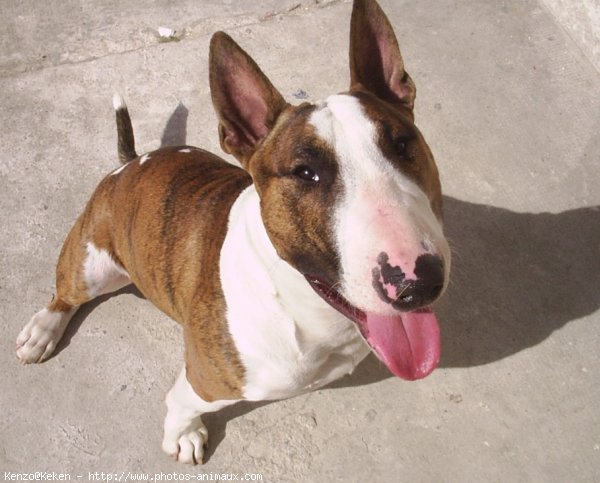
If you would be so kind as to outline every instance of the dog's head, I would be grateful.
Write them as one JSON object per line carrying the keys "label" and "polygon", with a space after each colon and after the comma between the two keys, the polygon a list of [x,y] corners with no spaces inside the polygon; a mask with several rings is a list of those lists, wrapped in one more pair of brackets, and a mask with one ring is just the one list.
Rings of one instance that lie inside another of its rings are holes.
{"label": "dog's head", "polygon": [[252,60],[230,37],[220,31],[212,37],[210,55],[210,82],[213,101],[220,121],[219,132],[223,150],[234,155],[251,175],[260,198],[263,220],[269,236],[280,257],[304,275],[311,286],[329,303],[357,323],[365,339],[393,373],[408,379],[424,377],[436,367],[440,354],[438,325],[430,306],[442,293],[448,282],[450,251],[442,232],[441,191],[437,169],[431,151],[414,123],[413,108],[416,90],[412,80],[406,72],[395,35],[387,18],[374,0],[355,0],[351,21],[350,54],[351,85],[349,91],[313,104],[289,105]]}

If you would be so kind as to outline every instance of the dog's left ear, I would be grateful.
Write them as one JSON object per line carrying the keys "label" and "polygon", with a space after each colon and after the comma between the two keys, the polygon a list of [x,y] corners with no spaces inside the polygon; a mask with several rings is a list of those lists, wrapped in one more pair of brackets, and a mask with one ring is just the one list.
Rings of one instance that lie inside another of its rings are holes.
{"label": "dog's left ear", "polygon": [[412,80],[405,70],[397,39],[389,20],[375,0],[355,0],[353,6],[350,35],[350,55],[351,89],[364,88],[386,101],[401,104],[413,110],[416,88]]}
{"label": "dog's left ear", "polygon": [[237,45],[233,39],[223,32],[216,32],[211,39],[209,61],[211,94],[214,107],[219,118],[219,132],[221,144],[224,151],[233,155],[246,167],[248,161],[260,143],[272,129],[279,115],[288,105],[281,95],[259,68],[252,58]]}

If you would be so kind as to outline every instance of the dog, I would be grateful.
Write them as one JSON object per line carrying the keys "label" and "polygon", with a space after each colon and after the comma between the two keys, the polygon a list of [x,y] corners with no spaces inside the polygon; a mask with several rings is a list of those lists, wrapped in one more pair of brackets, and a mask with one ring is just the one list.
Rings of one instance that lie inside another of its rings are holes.
{"label": "dog", "polygon": [[128,110],[121,96],[114,96],[121,165],[102,180],[64,242],[56,268],[56,294],[47,307],[35,314],[18,335],[16,353],[22,363],[39,363],[51,355],[77,308],[90,300],[133,283],[145,297],[182,326],[186,364],[166,397],[163,450],[184,463],[201,463],[208,435],[200,416],[242,400],[258,401],[287,398],[319,388],[349,373],[372,350],[394,375],[410,380],[426,377],[438,364],[440,356],[440,330],[431,305],[444,291],[448,283],[451,253],[443,233],[441,185],[433,155],[414,122],[415,83],[407,73],[391,23],[375,0],[355,0],[351,17],[349,90],[316,103],[288,104],[249,55],[222,31],[211,38],[209,60],[211,97],[218,116],[221,148],[239,161],[240,167],[193,146],[165,147],[138,157]]}

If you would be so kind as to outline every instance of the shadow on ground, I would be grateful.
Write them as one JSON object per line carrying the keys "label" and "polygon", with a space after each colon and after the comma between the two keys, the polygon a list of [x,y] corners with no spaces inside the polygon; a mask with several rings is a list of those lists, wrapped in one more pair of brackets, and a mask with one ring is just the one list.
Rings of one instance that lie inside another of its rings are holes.
{"label": "shadow on ground", "polygon": [[600,306],[600,206],[581,208],[554,214],[517,213],[504,209],[447,198],[445,202],[447,235],[454,248],[454,263],[451,287],[440,307],[444,347],[441,365],[445,367],[469,367],[493,362],[538,344],[567,323],[595,312]]}

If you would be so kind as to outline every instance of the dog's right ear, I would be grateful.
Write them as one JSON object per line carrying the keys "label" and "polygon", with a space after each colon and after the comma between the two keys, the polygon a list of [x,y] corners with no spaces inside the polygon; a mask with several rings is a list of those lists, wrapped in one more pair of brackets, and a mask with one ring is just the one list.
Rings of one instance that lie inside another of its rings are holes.
{"label": "dog's right ear", "polygon": [[288,105],[251,57],[238,46],[233,39],[223,32],[216,32],[211,39],[209,61],[211,94],[214,107],[219,119],[219,132],[221,145],[224,151],[236,157],[244,167],[261,142],[272,129],[279,115]]}

